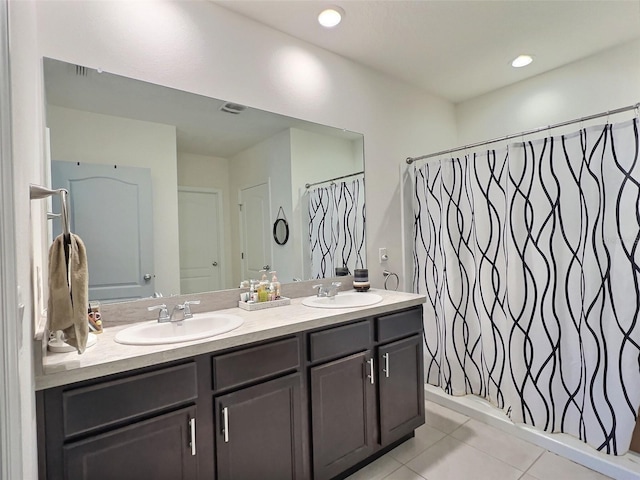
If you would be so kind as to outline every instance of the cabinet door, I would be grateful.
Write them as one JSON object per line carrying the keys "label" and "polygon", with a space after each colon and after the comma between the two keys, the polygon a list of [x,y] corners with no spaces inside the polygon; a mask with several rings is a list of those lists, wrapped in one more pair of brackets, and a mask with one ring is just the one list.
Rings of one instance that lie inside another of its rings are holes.
{"label": "cabinet door", "polygon": [[381,442],[383,446],[391,443],[406,435],[425,422],[424,402],[424,383],[422,349],[422,338],[420,334],[378,347],[379,398],[380,414]]}
{"label": "cabinet door", "polygon": [[302,442],[301,423],[302,419],[300,394],[301,390],[301,374],[293,374],[288,376],[267,382],[219,397],[215,401],[216,416],[218,423],[216,427],[216,448],[218,475],[216,480],[231,480],[302,479]]}
{"label": "cabinet door", "polygon": [[371,352],[367,351],[312,368],[310,373],[311,387],[312,429],[314,480],[321,480],[331,478],[368,457],[375,450],[376,426],[375,403],[375,374]]}
{"label": "cabinet door", "polygon": [[196,407],[190,407],[144,421],[107,433],[69,444],[64,447],[65,480],[136,480],[143,479],[166,480],[197,479],[197,465],[191,442],[192,427],[196,429],[191,419],[195,419]]}

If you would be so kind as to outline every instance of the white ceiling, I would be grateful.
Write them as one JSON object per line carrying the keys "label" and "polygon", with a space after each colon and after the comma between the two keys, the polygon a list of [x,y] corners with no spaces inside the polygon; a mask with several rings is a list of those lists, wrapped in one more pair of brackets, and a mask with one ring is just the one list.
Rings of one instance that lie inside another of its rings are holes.
{"label": "white ceiling", "polygon": [[[216,0],[215,3],[280,31],[417,86],[455,103],[463,101],[561,66],[640,37],[640,0],[490,0],[411,0],[284,0]],[[332,29],[325,29],[316,22],[317,14],[328,5],[339,5],[346,13],[343,23]],[[509,62],[520,53],[534,54],[535,62],[527,68],[513,69]]]}

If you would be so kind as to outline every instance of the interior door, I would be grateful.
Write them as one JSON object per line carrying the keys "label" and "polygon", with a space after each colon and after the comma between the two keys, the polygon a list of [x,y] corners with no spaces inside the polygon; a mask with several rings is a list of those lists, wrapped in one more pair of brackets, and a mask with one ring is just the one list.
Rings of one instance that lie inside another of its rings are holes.
{"label": "interior door", "polygon": [[[151,296],[154,292],[152,196],[150,169],[144,168],[93,164],[59,161],[52,161],[52,188],[66,188],[69,192],[70,223],[71,231],[80,236],[86,246],[89,269],[89,300],[125,300]],[[61,234],[61,223],[54,220],[53,231],[54,236]],[[54,211],[60,212],[58,200],[54,197]]]}
{"label": "interior door", "polygon": [[180,187],[178,193],[179,227],[179,238],[181,294],[213,291],[222,289],[222,265],[220,233],[221,212],[220,197],[218,191],[208,190],[202,190]]}
{"label": "interior door", "polygon": [[268,182],[242,189],[240,195],[241,230],[243,251],[242,256],[243,263],[242,274],[242,280],[254,279],[259,280],[262,275],[259,270],[270,270],[272,260],[271,251],[271,227],[269,202],[270,196],[270,188]]}

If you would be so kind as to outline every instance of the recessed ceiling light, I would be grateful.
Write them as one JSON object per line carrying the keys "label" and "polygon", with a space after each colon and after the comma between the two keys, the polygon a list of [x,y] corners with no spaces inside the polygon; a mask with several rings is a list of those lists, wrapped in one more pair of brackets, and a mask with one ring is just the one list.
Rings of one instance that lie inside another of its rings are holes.
{"label": "recessed ceiling light", "polygon": [[339,7],[334,6],[326,9],[321,12],[318,16],[318,22],[323,26],[327,28],[331,28],[337,26],[341,21],[344,15],[344,11]]}
{"label": "recessed ceiling light", "polygon": [[533,62],[533,57],[530,55],[522,54],[524,55],[520,55],[514,59],[511,63],[512,67],[517,68],[523,67],[528,65]]}

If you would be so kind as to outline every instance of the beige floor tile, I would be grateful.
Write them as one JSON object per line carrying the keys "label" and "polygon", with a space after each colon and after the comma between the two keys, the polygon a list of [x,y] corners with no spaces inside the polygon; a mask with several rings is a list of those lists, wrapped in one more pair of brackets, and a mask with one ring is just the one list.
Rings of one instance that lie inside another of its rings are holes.
{"label": "beige floor tile", "polygon": [[347,480],[382,480],[390,474],[402,466],[402,464],[387,454],[368,465],[347,478]]}
{"label": "beige floor tile", "polygon": [[525,474],[518,480],[539,480],[527,474]]}
{"label": "beige floor tile", "polygon": [[601,480],[611,478],[589,469],[570,460],[547,451],[531,466],[526,473],[540,480],[559,479],[566,480]]}
{"label": "beige floor tile", "polygon": [[447,436],[430,447],[424,452],[406,464],[407,467],[429,480],[462,480],[466,479],[481,480],[518,480],[523,472],[485,453],[459,441],[454,438]]}
{"label": "beige floor tile", "polygon": [[443,438],[446,434],[426,424],[415,430],[415,436],[394,449],[389,454],[401,463],[406,463],[424,451],[432,445]]}
{"label": "beige floor tile", "polygon": [[404,466],[400,467],[400,468],[393,472],[388,476],[383,479],[385,480],[426,480],[421,476]]}
{"label": "beige floor tile", "polygon": [[469,417],[429,401],[425,401],[426,415],[426,423],[431,426],[447,434],[450,434],[469,419]]}
{"label": "beige floor tile", "polygon": [[496,458],[522,471],[526,471],[545,450],[530,443],[508,434],[496,428],[473,419],[470,419],[451,434],[451,436]]}

